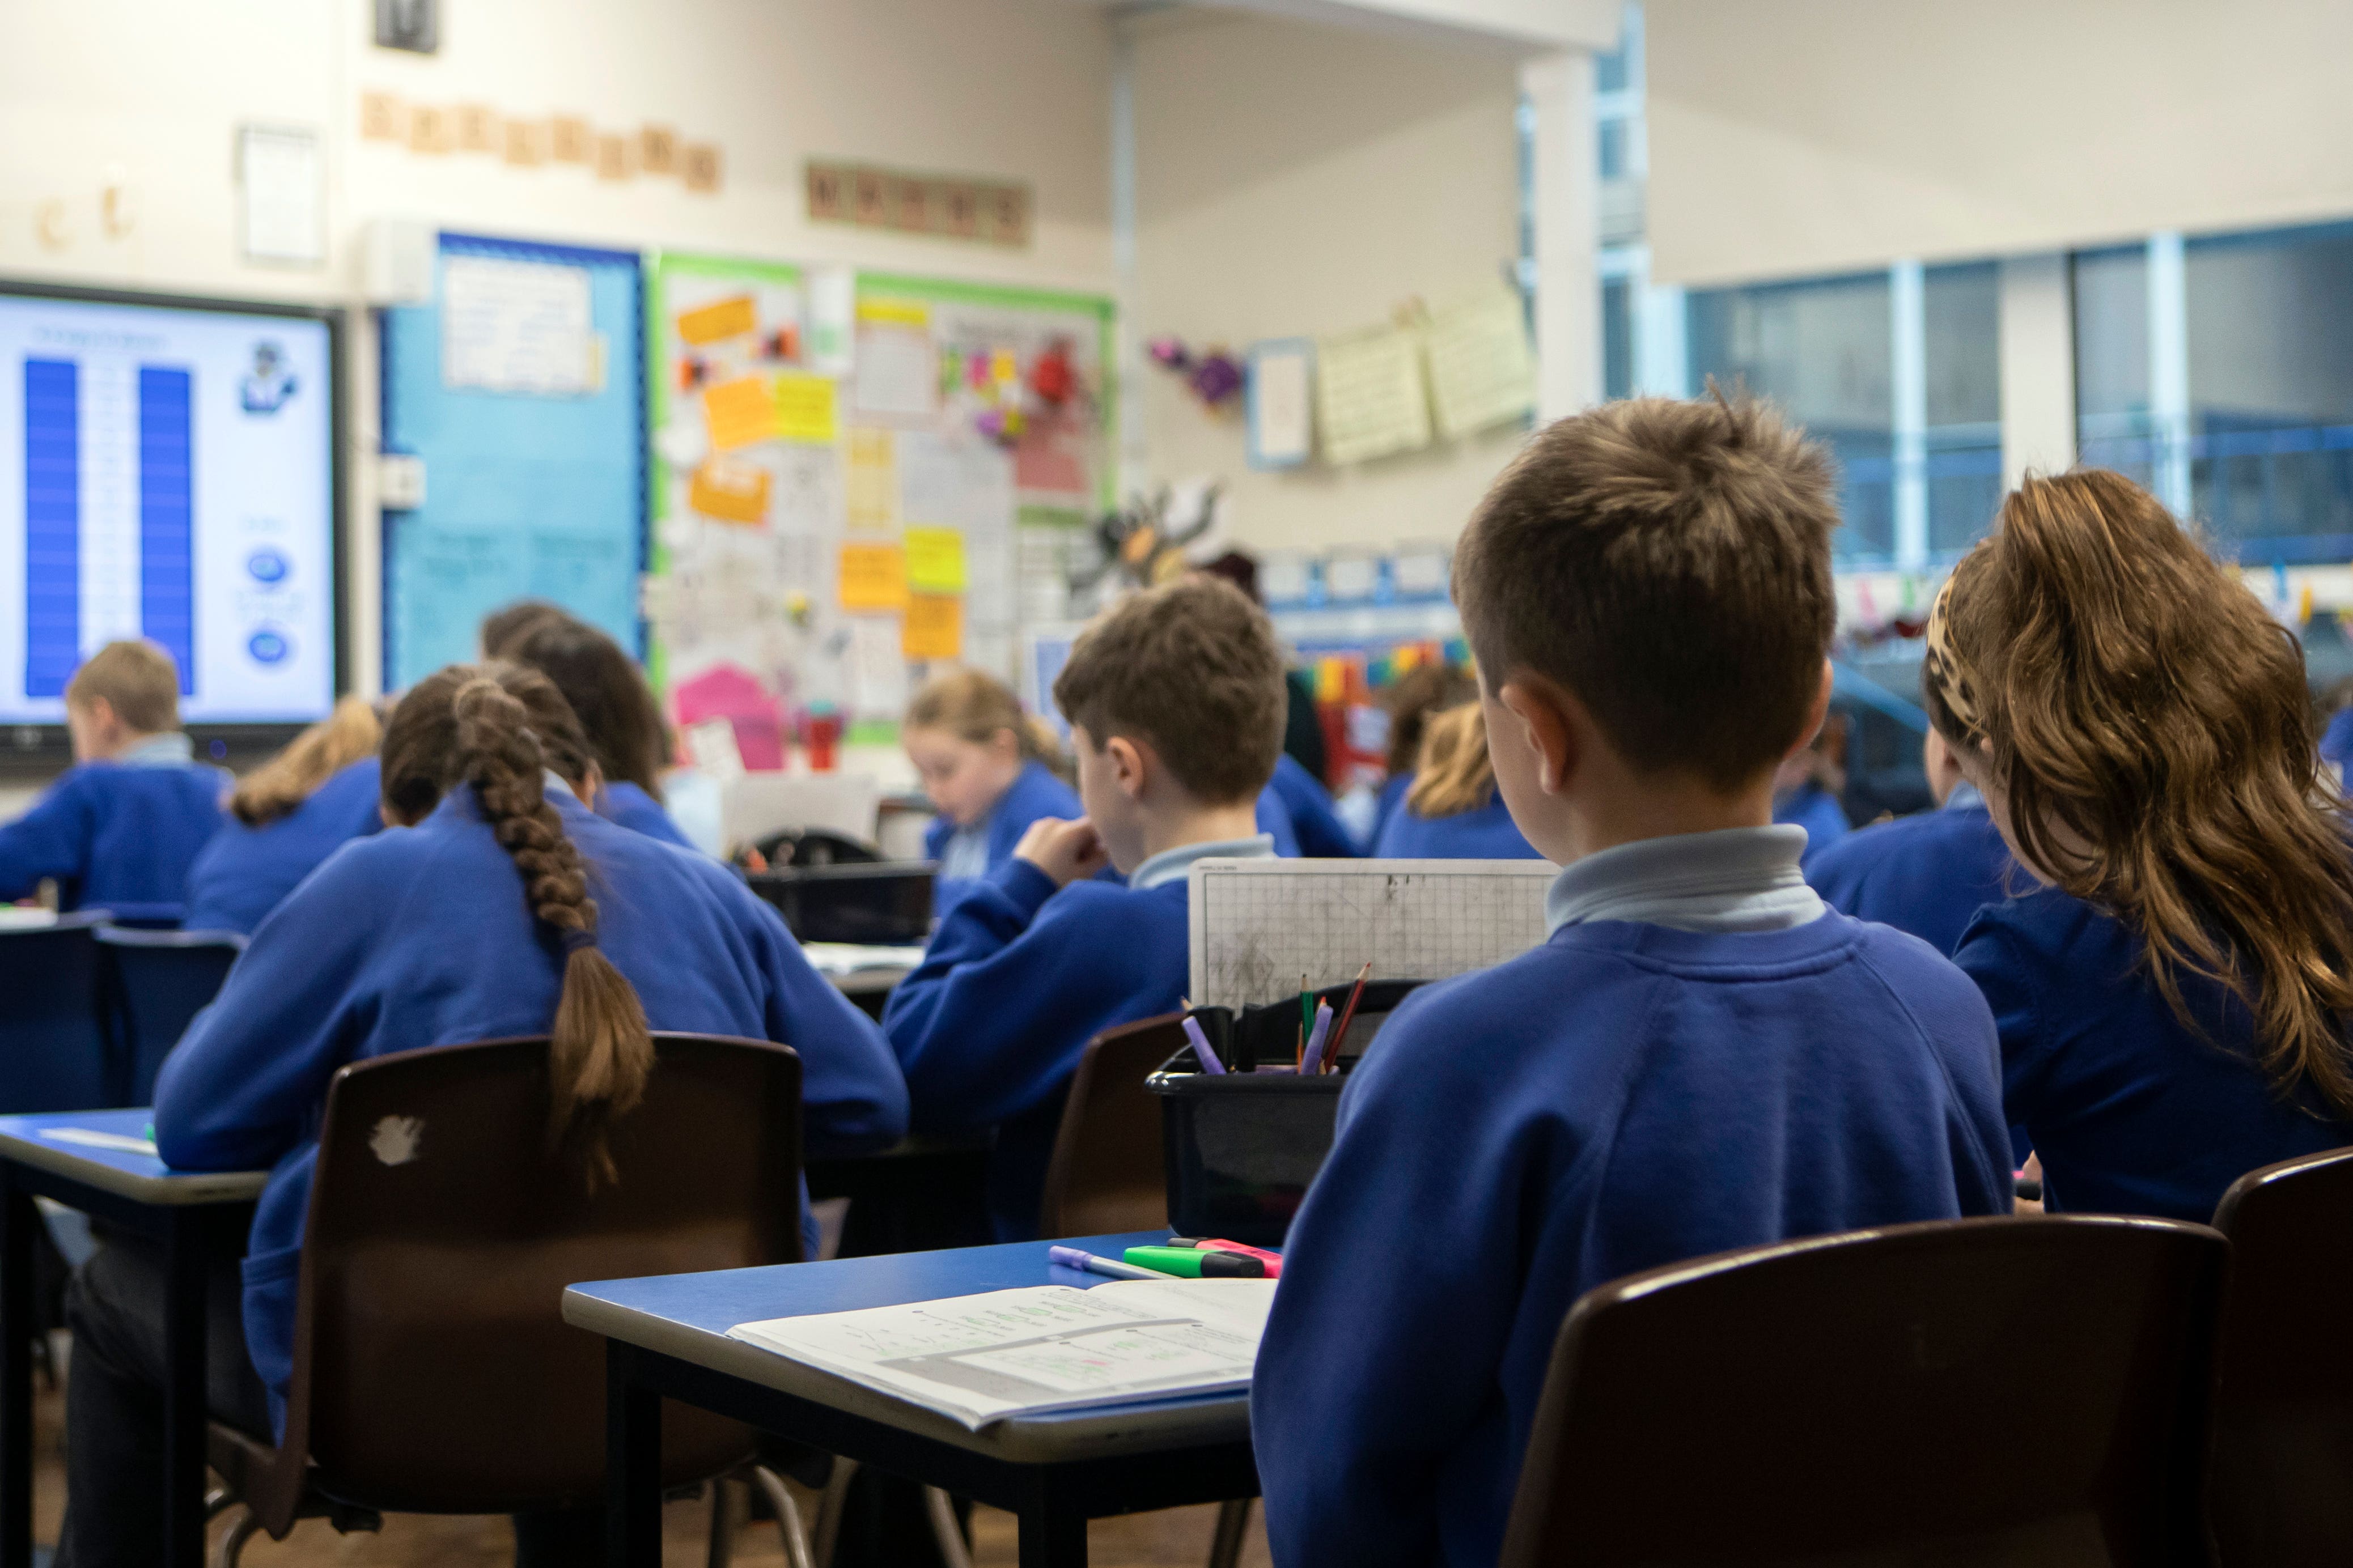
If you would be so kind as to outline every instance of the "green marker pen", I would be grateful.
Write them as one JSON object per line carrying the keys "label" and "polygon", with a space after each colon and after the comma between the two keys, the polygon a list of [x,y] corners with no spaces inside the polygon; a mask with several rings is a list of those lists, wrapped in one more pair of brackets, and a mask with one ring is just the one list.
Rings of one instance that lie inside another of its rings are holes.
{"label": "green marker pen", "polygon": [[1147,1246],[1126,1247],[1124,1256],[1125,1262],[1182,1278],[1265,1278],[1267,1268],[1261,1260],[1245,1255],[1185,1247]]}

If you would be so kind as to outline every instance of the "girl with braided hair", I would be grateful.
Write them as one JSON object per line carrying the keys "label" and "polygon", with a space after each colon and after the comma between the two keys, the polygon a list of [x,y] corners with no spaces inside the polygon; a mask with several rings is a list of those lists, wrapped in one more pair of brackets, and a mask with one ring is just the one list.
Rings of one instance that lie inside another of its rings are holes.
{"label": "girl with braided hair", "polygon": [[[806,1145],[813,1156],[863,1152],[892,1143],[907,1126],[904,1080],[879,1028],[812,969],[778,917],[724,867],[606,821],[585,807],[599,772],[578,722],[547,678],[518,665],[444,668],[407,692],[391,716],[381,753],[384,832],[343,845],[261,923],[219,994],[170,1058],[155,1089],[155,1140],[165,1161],[186,1170],[275,1169],[256,1214],[243,1274],[243,1342],[229,1313],[212,1350],[215,1409],[255,1429],[282,1423],[295,1296],[319,1115],[332,1075],[346,1063],[396,1051],[506,1037],[549,1035],[550,1150],[593,1184],[613,1177],[606,1131],[638,1101],[654,1062],[649,1027],[788,1042],[802,1057]],[[71,1496],[59,1563],[144,1564],[162,1560],[162,1256],[126,1240],[103,1247],[77,1279],[69,1315],[78,1339],[68,1418]],[[570,1529],[523,1531],[518,1561],[558,1560]]]}

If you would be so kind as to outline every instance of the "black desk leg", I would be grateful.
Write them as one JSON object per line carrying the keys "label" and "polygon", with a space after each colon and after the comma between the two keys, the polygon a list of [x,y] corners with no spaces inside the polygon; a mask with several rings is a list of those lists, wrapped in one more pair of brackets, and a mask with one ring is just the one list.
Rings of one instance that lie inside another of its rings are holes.
{"label": "black desk leg", "polygon": [[201,1208],[176,1207],[168,1211],[164,1429],[166,1563],[173,1568],[203,1568],[205,1551],[205,1509],[206,1433],[208,1415],[206,1360],[209,1259]]}
{"label": "black desk leg", "polygon": [[1018,1568],[1086,1568],[1088,1558],[1088,1519],[1056,1495],[1046,1476],[1040,1474],[1029,1482],[1018,1514]]}
{"label": "black desk leg", "polygon": [[33,1468],[30,1341],[34,1332],[33,1227],[39,1223],[31,1195],[16,1187],[9,1166],[0,1165],[0,1568],[30,1568],[33,1530],[31,1488]]}
{"label": "black desk leg", "polygon": [[633,1376],[634,1347],[608,1339],[607,1404],[607,1568],[660,1568],[660,1396],[638,1385]]}

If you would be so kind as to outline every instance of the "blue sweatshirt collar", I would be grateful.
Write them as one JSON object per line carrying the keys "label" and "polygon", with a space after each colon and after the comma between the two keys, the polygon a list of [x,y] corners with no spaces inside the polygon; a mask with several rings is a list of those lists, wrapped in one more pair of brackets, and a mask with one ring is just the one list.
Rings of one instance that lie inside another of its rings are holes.
{"label": "blue sweatshirt collar", "polygon": [[1598,852],[1567,867],[1553,882],[1546,900],[1548,934],[1575,924],[1602,921],[1647,923],[1695,932],[1762,932],[1797,928],[1820,917],[1827,908],[1804,879],[1799,862],[1809,839],[1802,826],[1778,825],[1644,839]]}
{"label": "blue sweatshirt collar", "polygon": [[172,731],[154,735],[121,752],[115,760],[121,765],[142,767],[185,766],[193,762],[193,747],[191,738],[184,731]]}
{"label": "blue sweatshirt collar", "polygon": [[1948,811],[1967,811],[1988,812],[1989,808],[1980,792],[1973,785],[1964,781],[1957,784],[1947,797],[1941,809]]}
{"label": "blue sweatshirt collar", "polygon": [[1274,851],[1272,836],[1261,834],[1247,838],[1227,841],[1213,841],[1176,847],[1149,858],[1130,875],[1127,885],[1134,889],[1146,889],[1185,878],[1194,861],[1212,858],[1249,859],[1273,858]]}

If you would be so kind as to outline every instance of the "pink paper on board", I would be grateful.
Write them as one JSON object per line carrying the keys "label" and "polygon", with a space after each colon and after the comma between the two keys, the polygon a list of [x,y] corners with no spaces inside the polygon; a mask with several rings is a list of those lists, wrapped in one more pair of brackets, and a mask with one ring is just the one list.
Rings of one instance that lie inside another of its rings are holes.
{"label": "pink paper on board", "polygon": [[754,675],[736,665],[722,664],[674,687],[670,695],[676,721],[681,730],[722,717],[730,721],[746,771],[780,771],[785,758],[779,700]]}

